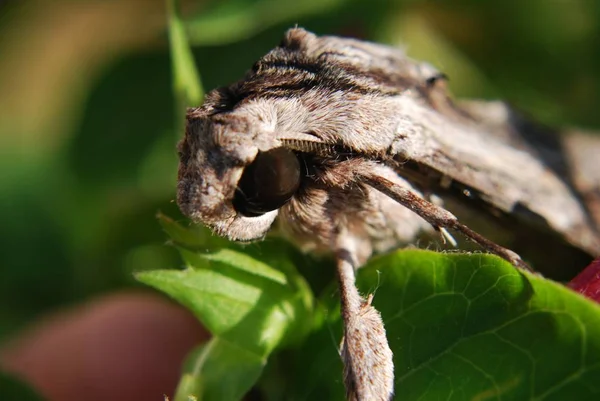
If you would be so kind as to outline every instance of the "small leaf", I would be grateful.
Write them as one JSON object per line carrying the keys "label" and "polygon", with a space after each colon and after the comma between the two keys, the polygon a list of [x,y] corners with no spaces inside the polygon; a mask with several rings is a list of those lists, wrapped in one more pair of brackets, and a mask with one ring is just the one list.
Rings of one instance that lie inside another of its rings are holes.
{"label": "small leaf", "polygon": [[282,283],[249,273],[232,265],[213,261],[201,268],[189,268],[183,271],[171,270],[163,270],[143,272],[136,274],[139,280],[168,294],[192,311],[206,327],[212,333],[253,352],[263,357],[269,354],[283,339],[297,318],[305,317],[310,307],[303,295],[295,292],[286,282]]}
{"label": "small leaf", "polygon": [[[221,247],[222,241],[208,235],[205,229],[195,227],[188,230],[165,216],[159,215],[160,222],[171,235],[187,266],[186,270],[160,270],[139,272],[136,276],[139,280],[166,293],[193,312],[213,336],[210,342],[204,345],[201,354],[196,357],[196,367],[193,374],[187,373],[181,378],[179,395],[197,391],[194,395],[203,400],[238,400],[257,380],[268,356],[277,347],[296,342],[307,334],[313,326],[313,297],[307,283],[295,269],[295,263],[284,251],[293,249],[289,245],[281,246],[271,252],[263,252],[251,247],[258,257],[234,250],[235,245],[229,244],[232,249]],[[298,257],[294,249],[290,254],[292,258]]]}

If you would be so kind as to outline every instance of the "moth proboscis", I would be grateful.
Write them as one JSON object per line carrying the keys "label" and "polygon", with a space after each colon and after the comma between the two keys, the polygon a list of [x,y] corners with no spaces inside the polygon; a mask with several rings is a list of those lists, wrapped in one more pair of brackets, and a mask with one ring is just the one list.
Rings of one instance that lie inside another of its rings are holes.
{"label": "moth proboscis", "polygon": [[[390,400],[394,390],[392,355],[379,312],[355,289],[355,271],[374,252],[384,251],[410,242],[421,232],[455,230],[516,266],[528,269],[528,265],[515,253],[469,228],[431,198],[433,194],[445,195],[506,221],[515,220],[537,232],[546,232],[586,256],[600,254],[600,175],[591,160],[600,152],[600,143],[577,131],[561,140],[549,130],[530,124],[501,102],[477,102],[458,105],[447,94],[443,75],[427,64],[414,62],[397,49],[367,42],[330,36],[319,37],[298,27],[288,31],[280,45],[261,58],[240,82],[209,92],[202,107],[188,109],[185,136],[179,146],[178,203],[184,214],[232,240],[247,241],[262,239],[277,217],[281,230],[303,248],[335,253],[345,331],[341,354],[344,361],[347,395],[350,400]],[[574,158],[584,148],[588,158]]]}

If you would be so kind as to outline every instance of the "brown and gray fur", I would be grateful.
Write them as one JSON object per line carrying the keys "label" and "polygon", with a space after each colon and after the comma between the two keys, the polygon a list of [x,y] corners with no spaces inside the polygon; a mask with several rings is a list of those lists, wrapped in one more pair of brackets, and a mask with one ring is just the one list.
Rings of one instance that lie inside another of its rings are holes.
{"label": "brown and gray fur", "polygon": [[[438,191],[481,206],[495,214],[510,216],[554,233],[574,247],[594,256],[600,254],[599,180],[570,177],[565,171],[564,154],[555,154],[551,146],[536,147],[522,134],[532,131],[503,103],[474,103],[457,107],[446,94],[444,76],[426,64],[413,62],[397,49],[357,40],[318,36],[299,28],[288,30],[281,44],[259,60],[240,82],[209,92],[202,107],[188,109],[186,134],[179,146],[180,156],[178,202],[184,214],[235,241],[261,240],[277,218],[281,228],[303,248],[337,253],[346,338],[342,347],[348,397],[357,400],[388,400],[393,394],[393,367],[379,313],[355,291],[353,269],[364,263],[371,254],[412,242],[418,233],[435,228],[457,229],[488,249],[519,265],[519,257],[499,246],[478,240],[475,233],[457,223],[453,215],[421,198],[423,194]],[[281,208],[253,218],[237,213],[232,202],[240,176],[258,153],[283,146],[304,155],[306,172],[297,194]],[[590,146],[579,132],[563,147],[570,154],[592,146],[600,150],[597,140]],[[571,160],[570,170],[594,171],[593,154],[583,162]]]}

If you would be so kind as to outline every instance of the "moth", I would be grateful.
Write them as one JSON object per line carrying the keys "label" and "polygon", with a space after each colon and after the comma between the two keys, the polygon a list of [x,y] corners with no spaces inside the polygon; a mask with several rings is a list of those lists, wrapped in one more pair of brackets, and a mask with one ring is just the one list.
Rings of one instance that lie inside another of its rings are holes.
{"label": "moth", "polygon": [[[185,136],[179,145],[178,204],[185,215],[208,226],[216,233],[236,241],[260,241],[277,219],[278,228],[304,249],[333,252],[336,258],[344,332],[341,350],[347,396],[350,400],[390,400],[394,390],[392,355],[380,315],[371,305],[371,297],[364,298],[355,287],[355,270],[373,254],[410,243],[422,232],[437,230],[449,241],[453,240],[448,230],[455,231],[520,268],[530,268],[516,253],[471,229],[442,205],[440,195],[500,220],[513,221],[559,239],[563,243],[587,256],[600,254],[600,181],[595,156],[600,153],[600,145],[582,133],[572,133],[564,143],[548,129],[530,123],[501,102],[456,104],[446,91],[445,76],[426,63],[411,61],[399,49],[357,40],[330,36],[320,37],[298,27],[287,31],[281,43],[258,61],[240,82],[210,91],[201,107],[188,109]],[[570,155],[583,152],[589,157],[570,160]]]}

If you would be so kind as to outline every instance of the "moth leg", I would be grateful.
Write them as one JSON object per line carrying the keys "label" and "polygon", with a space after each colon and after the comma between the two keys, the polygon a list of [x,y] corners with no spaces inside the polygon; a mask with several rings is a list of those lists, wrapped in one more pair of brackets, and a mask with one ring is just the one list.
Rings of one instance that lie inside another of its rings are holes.
{"label": "moth leg", "polygon": [[387,342],[386,334],[380,314],[371,304],[372,295],[365,300],[359,293],[355,285],[355,270],[357,266],[355,254],[352,248],[352,241],[350,237],[348,241],[342,241],[336,253],[338,278],[341,301],[341,312],[344,325],[344,335],[340,352],[344,367],[344,381],[346,389],[346,396],[349,401],[390,401],[393,395],[393,386],[394,382],[392,352]]}
{"label": "moth leg", "polygon": [[509,262],[515,266],[529,271],[533,271],[516,253],[489,240],[458,221],[454,215],[446,210],[420,197],[405,187],[394,182],[377,174],[376,169],[361,169],[360,173],[365,183],[385,194],[417,214],[437,229],[450,229],[458,231],[462,233],[468,238],[490,252],[496,254]]}

